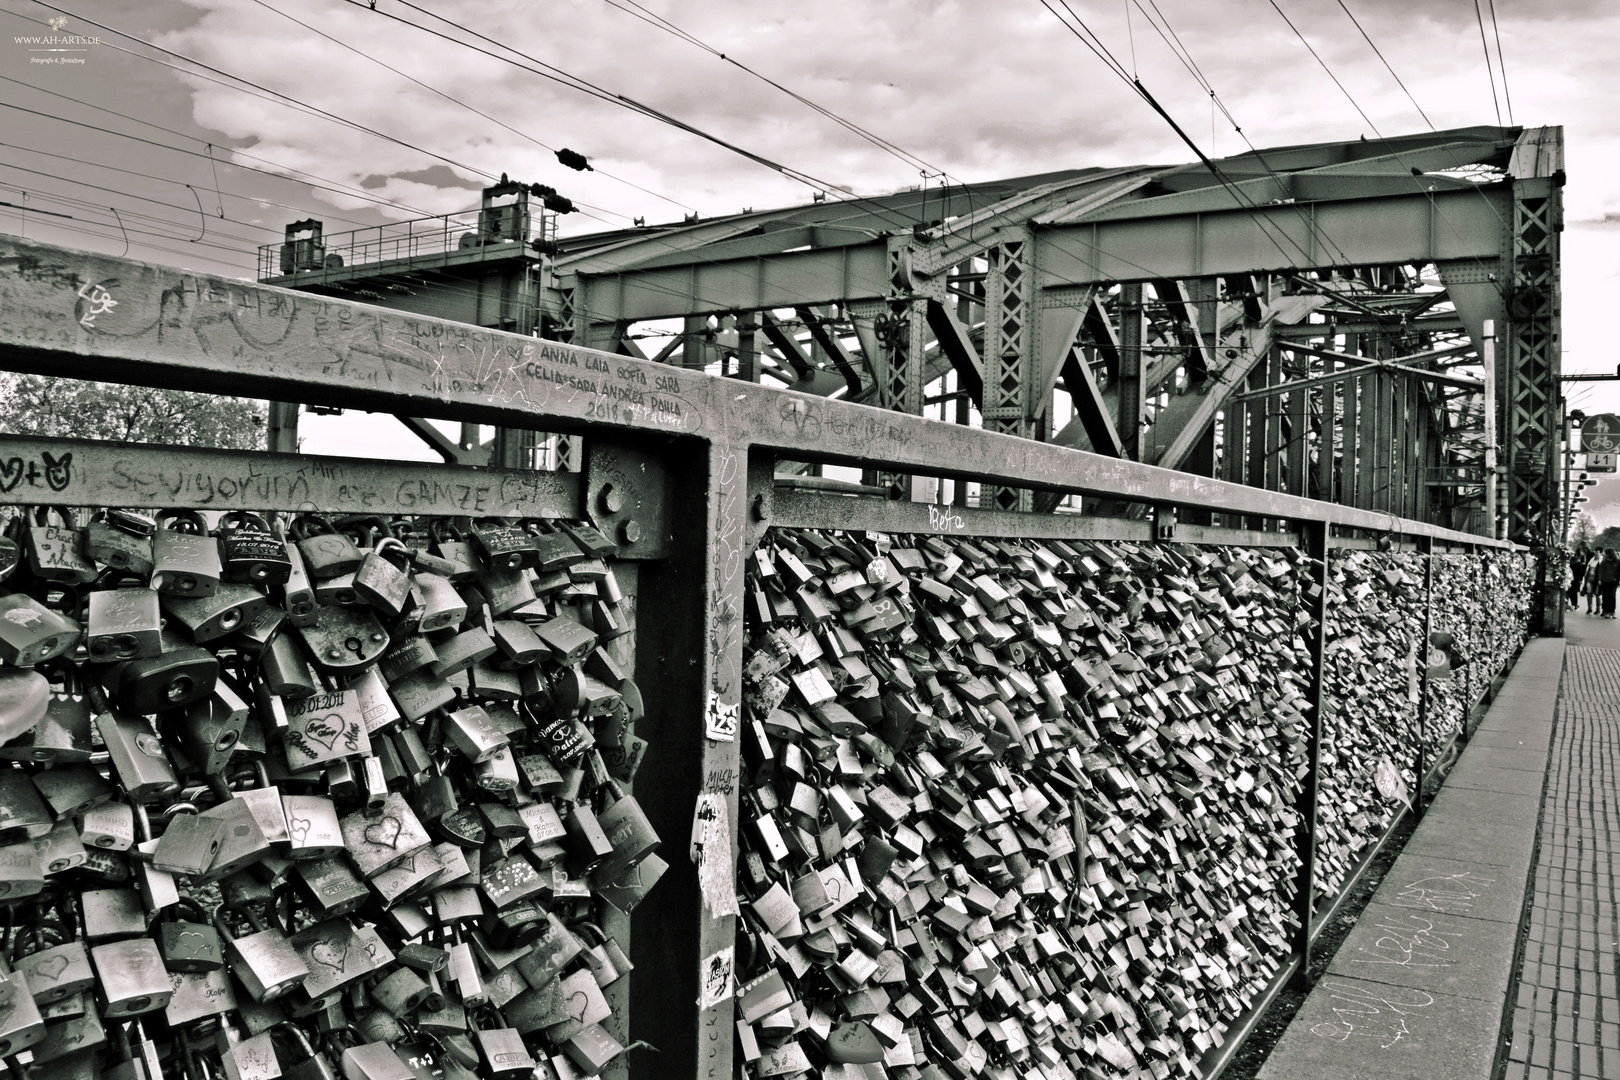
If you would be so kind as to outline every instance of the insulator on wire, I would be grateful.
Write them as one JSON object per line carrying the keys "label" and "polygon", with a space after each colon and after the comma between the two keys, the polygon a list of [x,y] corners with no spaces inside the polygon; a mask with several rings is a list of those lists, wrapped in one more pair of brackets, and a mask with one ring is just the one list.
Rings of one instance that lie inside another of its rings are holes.
{"label": "insulator on wire", "polygon": [[560,164],[577,171],[594,171],[585,156],[570,149],[564,148],[556,152],[556,156]]}

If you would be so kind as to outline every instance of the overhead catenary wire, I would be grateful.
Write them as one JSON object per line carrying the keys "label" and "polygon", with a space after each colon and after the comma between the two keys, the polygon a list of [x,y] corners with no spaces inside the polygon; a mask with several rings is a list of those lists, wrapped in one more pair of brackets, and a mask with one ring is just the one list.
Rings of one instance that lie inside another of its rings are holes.
{"label": "overhead catenary wire", "polygon": [[1495,75],[1485,31],[1479,0],[1473,0],[1481,42],[1498,126],[1502,123],[1500,102],[1497,95]]}
{"label": "overhead catenary wire", "polygon": [[1431,130],[1436,130],[1435,126],[1411,92],[1357,18],[1343,0],[1337,0],[1338,4],[1376,55]]}
{"label": "overhead catenary wire", "polygon": [[1495,0],[1489,0],[1489,7],[1491,18],[1493,35],[1496,42],[1498,67],[1501,73],[1503,94],[1508,114],[1509,124],[1514,124],[1513,111],[1500,35],[1495,6]]}

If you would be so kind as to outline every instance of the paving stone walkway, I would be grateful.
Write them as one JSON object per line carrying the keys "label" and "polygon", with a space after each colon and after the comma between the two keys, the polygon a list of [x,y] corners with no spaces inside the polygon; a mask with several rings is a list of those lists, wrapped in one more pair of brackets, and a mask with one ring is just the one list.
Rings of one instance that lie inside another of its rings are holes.
{"label": "paving stone walkway", "polygon": [[1544,799],[1529,930],[1512,1019],[1507,1080],[1573,1080],[1577,1078],[1620,1078],[1620,998],[1616,984],[1616,960],[1620,942],[1615,871],[1620,860],[1620,649],[1573,642],[1620,638],[1611,622],[1600,628],[1587,617],[1571,614],[1564,677]]}

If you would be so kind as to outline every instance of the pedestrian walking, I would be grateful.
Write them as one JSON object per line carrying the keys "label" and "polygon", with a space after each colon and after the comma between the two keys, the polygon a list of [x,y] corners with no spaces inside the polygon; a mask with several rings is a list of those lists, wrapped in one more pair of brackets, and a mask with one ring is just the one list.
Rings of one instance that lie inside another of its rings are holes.
{"label": "pedestrian walking", "polygon": [[1613,549],[1605,549],[1601,560],[1598,565],[1597,578],[1601,601],[1601,613],[1603,618],[1615,619],[1617,585],[1620,586],[1620,560]]}
{"label": "pedestrian walking", "polygon": [[1583,580],[1581,591],[1586,601],[1586,615],[1595,614],[1598,594],[1597,575],[1601,559],[1594,552],[1594,556],[1589,562]]}
{"label": "pedestrian walking", "polygon": [[1566,588],[1567,607],[1578,608],[1579,598],[1587,567],[1592,559],[1592,552],[1584,544],[1577,547],[1571,557],[1569,565],[1569,578]]}

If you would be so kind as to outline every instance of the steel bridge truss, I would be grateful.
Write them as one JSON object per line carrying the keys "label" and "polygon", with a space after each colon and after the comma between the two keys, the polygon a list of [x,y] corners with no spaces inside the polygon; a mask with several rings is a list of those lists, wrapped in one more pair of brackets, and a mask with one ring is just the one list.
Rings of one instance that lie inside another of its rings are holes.
{"label": "steel bridge truss", "polygon": [[[1555,128],[1468,128],[1405,138],[1267,149],[1203,165],[1079,170],[962,187],[906,192],[565,240],[543,302],[545,334],[573,343],[1119,457],[1524,542],[1539,539],[1553,505],[1552,456],[1562,412],[1558,389],[1558,234],[1561,228],[1562,132]],[[1014,487],[956,485],[951,501],[1006,510],[1058,508],[1059,499]],[[1503,511],[1494,529],[1488,516],[1487,384],[1494,380]]]}

